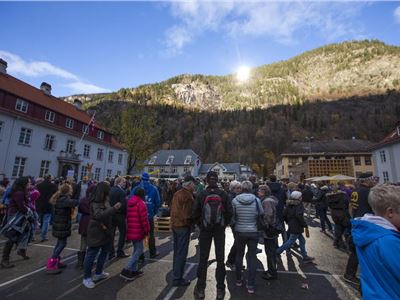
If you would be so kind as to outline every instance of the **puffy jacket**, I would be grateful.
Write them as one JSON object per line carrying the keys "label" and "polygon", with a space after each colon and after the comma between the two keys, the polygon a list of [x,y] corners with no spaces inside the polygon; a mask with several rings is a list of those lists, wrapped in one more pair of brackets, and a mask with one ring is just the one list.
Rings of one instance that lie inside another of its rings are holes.
{"label": "puffy jacket", "polygon": [[126,239],[132,241],[136,241],[143,240],[145,236],[149,234],[150,228],[148,217],[147,207],[144,201],[138,196],[134,195],[130,199],[127,204],[127,234]]}
{"label": "puffy jacket", "polygon": [[189,190],[183,188],[174,194],[173,199],[171,205],[171,228],[190,228],[192,224],[192,220],[191,217],[193,205],[194,200],[193,195]]}
{"label": "puffy jacket", "polygon": [[290,234],[299,234],[304,232],[304,228],[306,228],[307,224],[304,219],[304,209],[303,205],[300,200],[288,200],[287,205],[284,211],[284,219],[288,225],[288,231],[286,231]]}
{"label": "puffy jacket", "polygon": [[37,188],[40,193],[40,196],[36,203],[37,212],[43,214],[48,214],[53,212],[53,205],[49,202],[54,193],[56,193],[58,189],[57,185],[52,183],[48,180],[46,180],[41,183],[37,185]]}
{"label": "puffy jacket", "polygon": [[253,194],[248,193],[244,193],[237,196],[232,200],[233,214],[233,222],[235,227],[235,231],[240,232],[247,232],[245,233],[254,232],[258,232],[257,225],[257,220],[259,215],[263,215],[264,211],[261,203],[259,199]]}
{"label": "puffy jacket", "polygon": [[352,233],[353,241],[355,245],[360,266],[360,273],[362,293],[364,299],[384,300],[389,299],[400,299],[400,261],[398,258],[400,251],[400,233],[390,222],[383,218],[367,214],[363,217],[352,220]]}
{"label": "puffy jacket", "polygon": [[161,203],[159,193],[157,188],[148,181],[146,180],[142,180],[139,184],[132,189],[130,196],[131,197],[133,196],[135,192],[138,187],[142,187],[145,191],[145,202],[147,206],[148,214],[148,218],[152,220],[157,213],[160,207]]}
{"label": "puffy jacket", "polygon": [[62,239],[71,236],[71,209],[78,205],[78,200],[72,199],[67,195],[61,194],[57,200],[54,206],[54,216],[52,226],[52,234],[54,237]]}

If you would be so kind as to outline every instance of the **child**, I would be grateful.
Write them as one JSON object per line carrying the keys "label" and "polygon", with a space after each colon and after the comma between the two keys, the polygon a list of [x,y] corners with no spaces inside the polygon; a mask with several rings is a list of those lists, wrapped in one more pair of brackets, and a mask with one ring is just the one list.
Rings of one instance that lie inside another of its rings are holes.
{"label": "child", "polygon": [[360,270],[362,294],[364,299],[400,299],[400,261],[398,258],[400,251],[400,186],[378,185],[371,189],[368,198],[368,202],[376,216],[367,213],[363,217],[352,220],[353,227],[352,232],[353,241],[356,247],[357,255],[360,265]]}
{"label": "child", "polygon": [[52,228],[52,232],[53,236],[57,238],[57,242],[54,248],[52,256],[48,259],[47,263],[46,272],[49,274],[57,274],[61,272],[60,268],[61,269],[67,266],[61,262],[60,254],[66,246],[67,242],[67,238],[71,235],[71,214],[74,207],[78,205],[78,200],[71,199],[72,192],[72,188],[69,184],[65,183],[60,186],[59,191],[54,194],[50,200],[51,203],[54,204],[54,216]]}
{"label": "child", "polygon": [[134,249],[131,257],[126,267],[121,271],[120,276],[127,280],[133,280],[139,276],[143,275],[143,272],[138,270],[138,261],[140,256],[142,255],[144,246],[143,243],[144,238],[148,235],[150,230],[150,226],[147,215],[147,207],[144,201],[145,197],[145,193],[144,189],[139,187],[135,192],[128,202],[127,207],[127,240],[132,241]]}
{"label": "child", "polygon": [[289,251],[290,247],[295,243],[297,239],[299,240],[301,253],[304,262],[309,262],[315,259],[308,256],[305,247],[305,239],[303,235],[304,229],[308,227],[304,219],[304,208],[302,202],[302,193],[298,191],[293,191],[290,195],[290,197],[286,204],[287,205],[284,211],[284,219],[288,225],[288,230],[289,238],[282,246],[278,248],[276,252],[280,255],[284,251]]}

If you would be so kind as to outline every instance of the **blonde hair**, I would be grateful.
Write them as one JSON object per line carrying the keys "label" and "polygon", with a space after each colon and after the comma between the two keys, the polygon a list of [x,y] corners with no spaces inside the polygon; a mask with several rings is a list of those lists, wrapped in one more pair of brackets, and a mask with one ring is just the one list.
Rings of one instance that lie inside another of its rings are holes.
{"label": "blonde hair", "polygon": [[53,195],[50,199],[50,203],[54,205],[59,197],[62,195],[70,195],[71,197],[72,191],[72,187],[70,184],[66,183],[65,183],[60,186],[59,185],[58,191],[54,194]]}
{"label": "blonde hair", "polygon": [[115,186],[120,184],[126,181],[126,179],[124,178],[125,177],[119,176],[115,179],[114,184]]}
{"label": "blonde hair", "polygon": [[368,198],[368,202],[376,215],[381,216],[385,215],[387,208],[393,208],[396,212],[400,212],[400,186],[389,185],[385,184],[379,184],[372,188],[371,189]]}
{"label": "blonde hair", "polygon": [[241,183],[239,181],[235,180],[234,179],[231,183],[230,181],[229,190],[232,191],[236,188],[239,187],[241,188]]}

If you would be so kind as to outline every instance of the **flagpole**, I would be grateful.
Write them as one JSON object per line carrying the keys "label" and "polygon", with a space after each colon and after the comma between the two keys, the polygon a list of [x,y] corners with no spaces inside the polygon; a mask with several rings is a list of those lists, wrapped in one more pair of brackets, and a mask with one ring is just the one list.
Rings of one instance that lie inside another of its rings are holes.
{"label": "flagpole", "polygon": [[95,111],[90,121],[87,126],[88,126],[87,130],[87,134],[86,131],[83,132],[82,136],[79,141],[77,147],[80,146],[81,142],[82,143],[84,136],[89,133],[90,127],[94,119],[96,113]]}

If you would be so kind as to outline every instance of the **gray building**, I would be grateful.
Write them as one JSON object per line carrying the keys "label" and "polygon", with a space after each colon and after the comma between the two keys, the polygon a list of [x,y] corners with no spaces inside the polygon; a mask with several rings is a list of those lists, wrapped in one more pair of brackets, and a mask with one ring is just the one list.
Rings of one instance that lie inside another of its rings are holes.
{"label": "gray building", "polygon": [[221,163],[215,162],[217,163],[209,164],[203,164],[200,169],[200,176],[205,177],[206,175],[209,171],[213,171],[217,173],[219,178],[219,179],[223,180],[227,179],[228,180],[232,180],[237,179],[238,181],[241,177],[241,167],[240,163]]}

